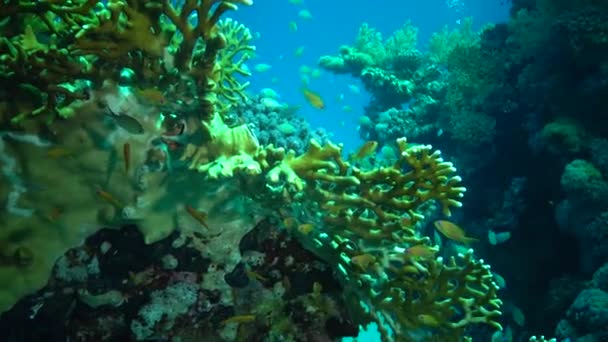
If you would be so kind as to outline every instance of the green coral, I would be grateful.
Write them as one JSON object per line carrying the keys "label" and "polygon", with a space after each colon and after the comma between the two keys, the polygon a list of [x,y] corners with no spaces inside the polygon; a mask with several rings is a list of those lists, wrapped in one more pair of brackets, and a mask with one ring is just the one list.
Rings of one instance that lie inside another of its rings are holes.
{"label": "green coral", "polygon": [[[234,74],[247,74],[241,66],[253,48],[248,44],[251,37],[247,30],[230,21],[220,25],[222,30],[216,29],[220,16],[228,10],[235,9],[237,4],[251,4],[247,0],[215,1],[186,0],[180,8],[161,0],[150,1],[136,0],[129,1],[113,0],[106,3],[90,1],[70,1],[60,6],[53,1],[29,2],[15,2],[0,9],[0,18],[9,18],[2,30],[9,33],[0,41],[0,84],[18,84],[4,96],[15,98],[27,98],[31,101],[8,105],[6,112],[16,113],[2,119],[18,123],[31,116],[43,116],[50,121],[74,101],[87,99],[91,90],[100,88],[107,79],[118,80],[123,70],[133,70],[133,83],[140,88],[157,87],[170,102],[190,103],[194,102],[202,106],[201,117],[209,119],[213,113],[213,105],[217,105],[215,90],[219,83],[218,93],[225,98],[231,98],[236,94],[241,94],[246,85],[235,81]],[[202,18],[194,25],[188,21],[194,11]],[[33,33],[32,27],[47,27],[46,31]],[[219,51],[226,47],[226,53],[218,57]],[[31,22],[22,24],[27,19]]]}
{"label": "green coral", "polygon": [[[467,22],[469,26],[450,33],[446,31],[434,39],[440,41],[444,38],[461,38],[457,43],[448,43],[440,50],[431,53],[431,58],[446,64],[449,72],[447,91],[445,97],[445,109],[442,115],[443,119],[447,124],[444,129],[450,132],[453,138],[472,146],[487,144],[493,141],[495,133],[496,119],[488,114],[496,111],[490,99],[498,93],[504,92],[503,86],[507,77],[505,52],[498,49],[487,49],[483,47],[483,42],[480,37],[492,31],[492,27],[486,27],[478,33],[473,33],[470,28],[471,22]],[[497,110],[507,111],[510,109],[502,107]]]}
{"label": "green coral", "polygon": [[377,65],[386,58],[386,51],[383,39],[382,34],[372,27],[367,23],[363,23],[360,27],[353,48],[360,53],[368,55],[372,64]]}
{"label": "green coral", "polygon": [[365,23],[361,25],[355,41],[352,46],[345,45],[339,48],[339,56],[324,55],[319,59],[319,63],[322,67],[337,73],[350,73],[357,76],[367,68],[374,67],[385,70],[391,69],[397,72],[400,70],[399,66],[404,64],[404,60],[410,60],[412,55],[417,55],[417,39],[418,29],[408,21],[398,30],[385,40],[379,32]]}
{"label": "green coral", "polygon": [[[497,330],[503,329],[497,320],[501,314],[500,309],[502,302],[497,296],[498,287],[493,282],[489,267],[482,262],[474,260],[471,251],[451,258],[446,264],[442,258],[421,262],[416,265],[417,272],[398,272],[387,280],[377,277],[372,282],[361,276],[358,285],[372,293],[372,297],[361,300],[369,307],[368,316],[379,325],[384,321],[395,333],[394,341],[416,341],[419,336],[442,341],[462,341],[466,328],[473,324],[486,324]],[[394,255],[394,260],[403,260],[404,256]],[[388,332],[384,331],[384,336],[387,340]],[[353,292],[362,292],[360,289]]]}
{"label": "green coral", "polygon": [[218,21],[218,29],[225,38],[226,44],[218,53],[218,67],[214,68],[214,73],[212,77],[218,87],[213,91],[218,94],[219,99],[228,106],[232,103],[242,100],[246,98],[244,91],[250,82],[241,82],[237,77],[247,77],[252,75],[245,64],[249,59],[253,57],[255,50],[255,46],[251,45],[253,37],[249,29],[231,18]]}
{"label": "green coral", "polygon": [[415,84],[411,81],[407,79],[400,79],[399,77],[380,68],[372,67],[367,67],[361,73],[361,79],[367,87],[375,89],[378,93],[382,94],[382,98],[391,103],[395,101],[400,102],[407,102],[411,99],[415,89]]}
{"label": "green coral", "polygon": [[376,96],[382,102],[397,105],[411,101],[414,92],[424,93],[428,90],[424,82],[425,66],[422,53],[417,50],[417,39],[418,29],[408,21],[385,41],[379,32],[365,23],[361,25],[357,38],[352,46],[345,45],[340,47],[338,55],[328,55],[320,57],[318,64],[323,68],[336,73],[349,73],[361,79],[366,88]]}
{"label": "green coral", "polygon": [[318,63],[323,68],[331,71],[335,73],[349,73],[358,77],[365,68],[376,65],[375,59],[377,57],[349,46],[341,46],[339,50],[339,55],[337,56],[325,55],[327,56],[321,56]]}
{"label": "green coral", "polygon": [[462,20],[458,28],[451,31],[446,24],[441,31],[434,33],[431,37],[428,43],[428,53],[430,60],[434,63],[446,65],[450,54],[457,46],[473,46],[479,43],[479,35],[473,29],[473,20],[470,16]]}

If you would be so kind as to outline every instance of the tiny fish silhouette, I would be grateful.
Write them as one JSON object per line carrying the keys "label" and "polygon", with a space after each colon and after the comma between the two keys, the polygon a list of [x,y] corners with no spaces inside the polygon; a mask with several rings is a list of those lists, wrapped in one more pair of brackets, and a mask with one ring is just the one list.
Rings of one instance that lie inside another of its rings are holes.
{"label": "tiny fish silhouette", "polygon": [[98,190],[97,193],[98,196],[105,201],[114,206],[119,208],[123,207],[121,203],[117,200],[109,193],[103,190]]}
{"label": "tiny fish silhouette", "polygon": [[139,135],[144,133],[144,129],[142,124],[136,119],[129,115],[122,113],[117,113],[113,111],[108,105],[107,108],[110,113],[108,116],[114,120],[116,124],[131,134],[135,134]]}
{"label": "tiny fish silhouette", "polygon": [[123,146],[123,154],[125,170],[125,173],[128,173],[130,168],[131,151],[129,143],[125,143]]}
{"label": "tiny fish silhouette", "polygon": [[209,229],[209,227],[207,223],[207,213],[197,210],[192,207],[188,205],[187,207],[186,205],[186,211],[196,220],[202,225],[206,228]]}

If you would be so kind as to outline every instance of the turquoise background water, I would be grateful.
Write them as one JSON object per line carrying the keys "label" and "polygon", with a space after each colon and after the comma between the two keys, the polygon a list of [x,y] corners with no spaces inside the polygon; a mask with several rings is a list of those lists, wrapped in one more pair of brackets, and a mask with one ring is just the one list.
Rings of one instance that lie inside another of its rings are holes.
{"label": "turquoise background water", "polygon": [[[359,81],[347,75],[335,75],[322,71],[320,78],[311,78],[309,88],[319,93],[325,101],[326,107],[323,111],[314,108],[307,103],[301,91],[303,86],[300,74],[300,66],[316,67],[320,55],[337,54],[340,45],[354,43],[361,23],[366,22],[387,37],[409,20],[419,28],[419,46],[423,51],[430,36],[445,25],[456,27],[461,18],[473,16],[476,29],[487,23],[505,22],[508,17],[509,4],[498,0],[485,0],[455,1],[451,7],[445,0],[330,0],[307,0],[296,6],[287,0],[255,0],[252,7],[240,6],[239,10],[228,15],[248,26],[256,37],[257,57],[247,64],[254,74],[250,79],[251,83],[250,90],[256,92],[263,88],[272,87],[282,96],[281,100],[291,105],[301,105],[300,115],[304,116],[313,127],[322,126],[334,134],[333,140],[345,143],[346,152],[356,148],[361,142],[357,133],[358,120],[370,98]],[[271,65],[271,69],[262,73],[254,71],[254,66],[260,63]],[[312,19],[299,18],[298,12],[306,8],[312,15]],[[360,94],[353,93],[349,88],[349,83],[361,89]],[[294,20],[299,28],[293,33],[289,25]],[[304,53],[299,57],[294,54],[299,47],[304,47]],[[352,112],[346,112],[341,109],[345,105],[351,106]],[[342,93],[343,101],[337,101]]]}

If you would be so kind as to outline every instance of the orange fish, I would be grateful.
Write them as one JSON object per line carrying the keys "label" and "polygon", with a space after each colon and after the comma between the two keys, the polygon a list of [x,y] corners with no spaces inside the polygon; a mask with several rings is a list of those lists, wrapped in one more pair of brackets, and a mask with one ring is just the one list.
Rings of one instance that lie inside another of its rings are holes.
{"label": "orange fish", "polygon": [[420,314],[419,316],[418,314],[418,319],[423,325],[431,327],[437,327],[440,325],[438,320],[433,316],[428,314]]}
{"label": "orange fish", "polygon": [[406,274],[416,274],[420,273],[420,270],[416,268],[417,267],[410,265],[408,265],[401,268],[401,272],[405,273]]}
{"label": "orange fish", "polygon": [[323,289],[323,288],[322,284],[318,282],[314,282],[312,287],[313,295],[320,295],[322,293]]}
{"label": "orange fish", "polygon": [[202,225],[206,228],[209,229],[209,227],[207,223],[207,213],[200,211],[199,211],[188,205],[187,207],[186,205],[186,211],[196,220]]}
{"label": "orange fish", "polygon": [[282,280],[282,284],[285,290],[287,291],[291,290],[292,286],[291,282],[288,276],[283,276]]}
{"label": "orange fish", "polygon": [[121,208],[123,207],[121,203],[117,200],[109,193],[105,191],[101,190],[97,190],[97,195],[110,204],[116,207]]}
{"label": "orange fish", "polygon": [[72,155],[72,152],[62,147],[53,147],[47,151],[47,156],[53,159],[56,159],[67,156]]}
{"label": "orange fish", "polygon": [[165,102],[165,98],[163,94],[160,90],[153,88],[148,88],[146,89],[136,89],[135,91],[135,95],[139,98],[151,104],[157,105],[164,104]]}
{"label": "orange fish", "polygon": [[254,279],[262,283],[268,282],[268,278],[267,278],[263,276],[257,272],[248,270],[246,270],[246,272],[247,276],[251,279]]}
{"label": "orange fish", "polygon": [[314,107],[321,110],[325,108],[325,105],[323,99],[317,93],[312,91],[308,89],[303,89],[303,93],[307,101]]}
{"label": "orange fish", "polygon": [[128,272],[129,278],[129,279],[133,285],[138,286],[147,285],[151,283],[154,279],[154,275],[156,274],[155,270],[152,266],[148,268],[143,270],[136,273],[135,273],[131,271]]}
{"label": "orange fish", "polygon": [[248,323],[254,321],[256,317],[255,318],[255,315],[248,314],[250,315],[241,315],[233,316],[220,322],[220,325],[224,325],[230,323]]}
{"label": "orange fish", "polygon": [[408,248],[407,251],[408,254],[415,257],[430,258],[434,257],[435,252],[428,246],[420,244]]}
{"label": "orange fish", "polygon": [[376,141],[366,141],[361,147],[354,156],[355,159],[362,159],[374,153],[376,150],[378,146],[378,142]]}
{"label": "orange fish", "polygon": [[376,258],[372,255],[368,253],[358,255],[351,258],[350,261],[357,266],[363,271],[367,270],[367,269],[370,265],[376,261]]}
{"label": "orange fish", "polygon": [[325,210],[330,214],[334,215],[338,215],[343,211],[345,211],[349,209],[353,205],[345,204],[328,204],[326,203],[321,205],[321,208]]}
{"label": "orange fish", "polygon": [[451,240],[465,244],[468,244],[479,241],[478,239],[467,237],[463,229],[457,225],[449,221],[445,220],[438,220],[433,223],[436,229],[446,237]]}
{"label": "orange fish", "polygon": [[285,227],[289,229],[290,228],[294,227],[296,224],[296,222],[294,218],[292,217],[288,217],[283,220],[283,225],[284,223]]}
{"label": "orange fish", "polygon": [[125,170],[125,173],[129,173],[131,154],[130,145],[129,143],[125,143],[123,146],[123,154]]}
{"label": "orange fish", "polygon": [[64,211],[63,208],[59,207],[60,206],[56,206],[52,208],[47,215],[47,219],[52,222],[54,222],[62,215]]}
{"label": "orange fish", "polygon": [[300,224],[298,227],[298,231],[303,234],[307,235],[308,234],[314,230],[314,225],[310,223],[305,223],[307,224]]}

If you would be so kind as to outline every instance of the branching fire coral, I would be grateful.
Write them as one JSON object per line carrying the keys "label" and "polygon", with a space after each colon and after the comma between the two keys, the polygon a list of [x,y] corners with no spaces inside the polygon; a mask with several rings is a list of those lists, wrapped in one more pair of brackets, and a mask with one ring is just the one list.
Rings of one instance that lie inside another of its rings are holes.
{"label": "branching fire coral", "polygon": [[[221,15],[238,4],[251,5],[249,0],[218,1],[186,1],[180,9],[167,1],[113,0],[105,4],[99,1],[81,1],[58,5],[51,1],[39,3],[17,2],[0,10],[0,18],[8,18],[3,31],[7,32],[0,45],[0,83],[21,85],[10,96],[34,96],[37,107],[9,108],[9,112],[19,113],[6,118],[18,123],[30,116],[47,115],[52,119],[76,99],[86,99],[90,90],[88,83],[78,84],[78,80],[93,82],[93,88],[98,87],[107,79],[117,80],[125,70],[131,70],[135,78],[134,82],[140,88],[159,87],[166,97],[174,102],[180,101],[202,103],[201,116],[210,118],[215,95],[212,91],[220,84],[221,94],[228,96],[233,92],[241,93],[246,85],[233,80],[233,72],[244,74],[239,67],[250,55],[244,54],[238,62],[232,60],[237,52],[252,50],[248,44],[250,35],[246,29],[230,22],[217,27]],[[218,59],[218,52],[228,45],[234,51]],[[191,23],[193,14],[200,16],[195,25]],[[40,32],[32,34],[32,27],[45,28]]]}
{"label": "branching fire coral", "polygon": [[[308,248],[335,266],[353,305],[352,309],[361,322],[375,321],[380,326],[387,324],[391,330],[382,329],[384,339],[408,340],[418,333],[457,341],[463,336],[467,325],[481,323],[499,329],[500,301],[489,267],[474,259],[470,250],[467,254],[449,258],[447,263],[440,257],[433,257],[438,251],[416,227],[424,218],[419,208],[436,200],[447,217],[451,214],[450,208],[462,206],[459,200],[466,189],[459,186],[460,178],[453,175],[455,169],[450,162],[443,162],[439,152],[426,145],[408,145],[404,138],[397,141],[401,157],[394,166],[366,171],[353,167],[341,158],[341,147],[330,143],[322,146],[312,140],[308,151],[300,156],[270,147],[258,149],[257,156],[250,159],[252,167],[247,168],[247,178],[256,188],[258,201],[276,200],[276,193],[293,206],[290,213],[283,201],[281,215],[291,215],[301,222],[312,222],[315,227],[312,231],[296,231],[294,226],[287,225]],[[212,162],[199,164],[198,169],[212,177],[218,177]],[[415,246],[423,246],[430,254],[422,257],[410,255],[406,250]],[[260,182],[252,182],[250,178],[260,178],[267,188],[267,195],[260,194]],[[236,164],[233,172],[223,173],[224,176],[238,176],[244,169]]]}

